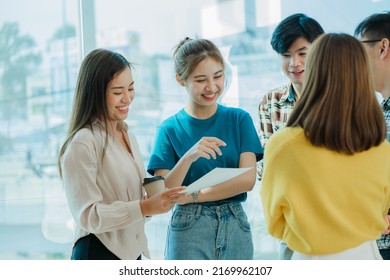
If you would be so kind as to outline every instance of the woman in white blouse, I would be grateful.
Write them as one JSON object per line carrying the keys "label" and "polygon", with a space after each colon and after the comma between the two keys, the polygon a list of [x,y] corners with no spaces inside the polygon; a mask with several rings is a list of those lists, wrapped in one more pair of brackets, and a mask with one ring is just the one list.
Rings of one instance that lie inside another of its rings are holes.
{"label": "woman in white blouse", "polygon": [[145,170],[136,138],[128,129],[128,125],[124,122],[128,115],[129,107],[135,96],[131,65],[122,55],[108,50],[96,49],[86,56],[81,66],[76,87],[70,124],[66,139],[59,153],[59,167],[71,213],[77,225],[71,259],[101,259],[105,260],[118,259],[141,259],[142,254],[150,258],[147,246],[147,240],[144,230],[145,217],[169,211],[174,205],[184,187],[172,188],[150,198],[143,199],[142,181],[146,176]]}

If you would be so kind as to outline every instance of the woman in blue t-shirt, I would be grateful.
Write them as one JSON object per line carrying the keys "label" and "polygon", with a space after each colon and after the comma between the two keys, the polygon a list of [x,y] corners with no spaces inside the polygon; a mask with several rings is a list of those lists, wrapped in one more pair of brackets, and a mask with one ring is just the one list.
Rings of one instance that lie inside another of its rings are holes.
{"label": "woman in blue t-shirt", "polygon": [[167,238],[166,259],[253,259],[253,242],[249,223],[241,204],[247,197],[246,192],[251,191],[256,181],[256,162],[261,159],[263,152],[252,119],[248,113],[242,109],[225,107],[217,103],[218,98],[222,95],[225,83],[225,64],[222,56],[215,44],[208,40],[186,38],[177,45],[173,55],[177,82],[186,89],[189,97],[188,104],[180,111],[166,120],[158,127],[155,145],[148,167],[149,174],[165,176],[166,186],[187,186],[217,167],[228,168],[236,168],[253,167],[250,170],[232,179],[192,194],[188,194],[179,200],[175,208],[169,225]]}

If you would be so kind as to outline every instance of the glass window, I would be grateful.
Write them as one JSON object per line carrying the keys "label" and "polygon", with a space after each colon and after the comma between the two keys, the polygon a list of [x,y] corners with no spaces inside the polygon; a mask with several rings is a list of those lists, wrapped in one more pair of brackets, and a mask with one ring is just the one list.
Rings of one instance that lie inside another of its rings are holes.
{"label": "glass window", "polygon": [[60,259],[69,258],[72,223],[66,224],[70,217],[56,167],[56,159],[59,147],[65,137],[65,129],[81,56],[79,49],[80,42],[77,1],[39,1],[33,2],[17,0],[3,2],[0,17],[0,172],[0,237],[2,241],[0,245],[0,259]]}
{"label": "glass window", "polygon": [[[166,0],[162,2],[147,0],[73,0],[31,1],[15,0],[3,1],[0,16],[0,240],[0,259],[68,259],[71,251],[73,225],[57,170],[57,153],[65,137],[79,66],[84,55],[94,48],[108,48],[122,53],[136,66],[133,73],[136,83],[136,98],[128,119],[128,124],[137,137],[146,166],[153,144],[156,126],[164,119],[180,110],[185,104],[186,94],[175,81],[171,57],[174,46],[185,37],[199,37],[211,39],[221,48],[229,67],[227,72],[228,86],[220,102],[230,106],[240,107],[248,111],[257,124],[257,108],[261,97],[269,90],[287,82],[281,73],[279,59],[270,46],[270,37],[275,26],[280,20],[293,13],[302,12],[318,20],[327,32],[343,32],[352,34],[357,23],[369,14],[388,9],[388,1],[353,1],[322,0],[318,1],[302,0],[291,1],[283,0]],[[276,259],[279,243],[267,234],[263,219],[259,191],[260,185],[258,182],[244,204],[252,225],[256,259]],[[162,259],[169,214],[154,216],[146,225],[152,259]]]}

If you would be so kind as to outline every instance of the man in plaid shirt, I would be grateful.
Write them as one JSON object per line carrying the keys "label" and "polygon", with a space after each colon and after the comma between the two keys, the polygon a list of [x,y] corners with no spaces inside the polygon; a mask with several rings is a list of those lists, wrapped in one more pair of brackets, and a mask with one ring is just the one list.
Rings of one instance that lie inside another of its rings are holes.
{"label": "man in plaid shirt", "polygon": [[[320,35],[324,33],[323,29],[317,21],[303,14],[294,14],[286,18],[278,24],[272,35],[271,42],[272,47],[279,55],[283,74],[291,81],[288,84],[272,90],[265,94],[258,107],[259,118],[258,135],[263,148],[271,136],[280,129],[284,128],[298,98],[301,91],[304,76],[306,55],[313,41]],[[278,259],[291,259],[293,252],[284,242],[281,242],[279,255]],[[259,179],[261,180],[263,165],[263,159],[258,164],[258,171]]]}
{"label": "man in plaid shirt", "polygon": [[[381,13],[376,13],[363,20],[355,29],[355,36],[359,38],[364,45],[370,59],[374,78],[376,91],[382,94],[383,98],[381,105],[383,109],[386,122],[388,136],[390,132],[390,12],[388,11]],[[390,260],[390,234],[382,235],[377,242],[378,247],[383,259]],[[389,135],[388,137],[387,137],[390,142]]]}
{"label": "man in plaid shirt", "polygon": [[[289,84],[280,87],[272,90],[265,94],[258,107],[259,120],[258,133],[263,149],[270,136],[280,129],[284,128],[298,98],[301,91],[304,77],[306,55],[312,42],[320,35],[325,32],[318,22],[304,14],[299,13],[291,15],[278,24],[272,35],[271,42],[272,47],[280,57],[281,66],[283,74],[290,80]],[[263,165],[263,161],[259,161],[258,170],[259,179],[261,180]]]}

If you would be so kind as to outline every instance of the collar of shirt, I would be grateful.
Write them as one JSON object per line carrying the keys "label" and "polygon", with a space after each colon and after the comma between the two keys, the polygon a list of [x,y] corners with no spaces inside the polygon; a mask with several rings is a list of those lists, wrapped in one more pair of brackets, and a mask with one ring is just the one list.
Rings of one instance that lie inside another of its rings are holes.
{"label": "collar of shirt", "polygon": [[288,101],[292,103],[295,101],[295,92],[293,87],[291,83],[290,82],[289,87],[285,94],[280,98],[280,102],[283,102],[287,100]]}
{"label": "collar of shirt", "polygon": [[[117,129],[126,133],[128,132],[128,125],[123,121],[118,121],[117,124]],[[96,118],[92,121],[91,125],[98,124],[102,126],[102,127],[106,127],[105,126],[104,122]]]}

